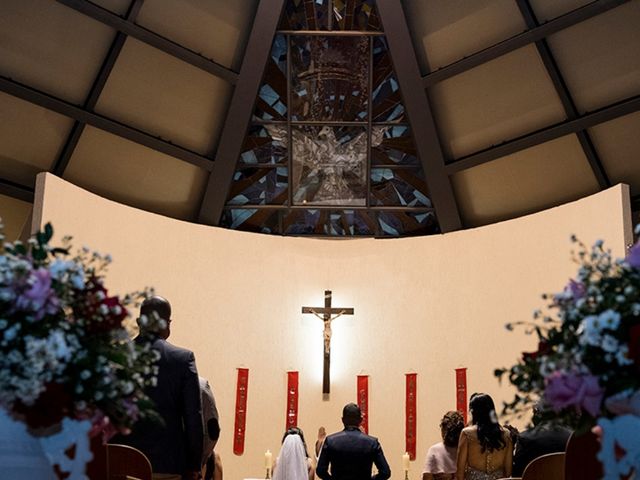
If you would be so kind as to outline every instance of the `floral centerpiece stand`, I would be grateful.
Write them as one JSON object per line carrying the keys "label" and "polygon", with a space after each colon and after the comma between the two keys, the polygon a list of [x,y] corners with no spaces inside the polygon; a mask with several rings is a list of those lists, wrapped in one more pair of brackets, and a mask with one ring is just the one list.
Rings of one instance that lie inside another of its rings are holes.
{"label": "floral centerpiece stand", "polygon": [[85,463],[92,458],[88,440],[99,435],[104,439],[119,431],[127,431],[139,417],[153,415],[152,405],[143,390],[155,382],[157,354],[147,344],[134,344],[123,322],[128,315],[127,307],[136,303],[146,293],[142,292],[121,297],[110,295],[105,286],[104,272],[111,259],[84,248],[75,254],[71,254],[69,238],[64,239],[61,248],[50,246],[53,228],[47,225],[26,243],[7,243],[0,233],[0,477],[4,480],[46,480],[56,477],[54,472],[63,473],[70,480],[85,479]]}
{"label": "floral centerpiece stand", "polygon": [[535,403],[542,421],[565,425],[575,430],[575,436],[593,431],[598,437],[600,443],[598,457],[606,480],[617,480],[640,474],[640,242],[633,245],[625,259],[613,259],[610,251],[605,249],[601,240],[589,249],[572,236],[576,249],[573,254],[579,268],[576,278],[571,280],[562,292],[554,295],[543,295],[550,303],[546,312],[535,311],[533,321],[507,324],[508,330],[519,324],[538,336],[538,347],[536,351],[523,353],[521,358],[513,367],[498,369],[495,373],[500,378],[506,377],[518,389],[513,401],[505,404],[505,413],[521,416],[531,411]]}

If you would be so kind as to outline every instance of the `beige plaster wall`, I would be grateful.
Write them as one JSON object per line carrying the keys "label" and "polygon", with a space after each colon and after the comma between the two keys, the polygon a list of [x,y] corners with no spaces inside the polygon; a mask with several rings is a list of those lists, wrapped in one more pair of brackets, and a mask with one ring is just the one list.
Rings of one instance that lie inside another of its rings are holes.
{"label": "beige plaster wall", "polygon": [[[455,407],[454,368],[468,367],[469,392],[485,391],[499,401],[512,394],[506,387],[500,388],[492,374],[494,368],[512,363],[523,349],[534,348],[534,338],[504,330],[506,321],[531,319],[531,312],[542,305],[540,293],[560,290],[577,268],[571,263],[569,235],[576,234],[588,244],[601,237],[620,257],[631,238],[627,188],[620,185],[576,202],[511,221],[440,236],[387,240],[329,240],[267,236],[190,224],[127,207],[89,193],[46,173],[39,177],[34,224],[53,221],[57,235],[72,234],[78,247],[84,245],[112,254],[115,260],[108,276],[108,286],[120,293],[150,284],[173,302],[174,316],[172,342],[195,350],[200,373],[211,380],[221,413],[222,433],[219,447],[228,480],[262,476],[265,449],[277,453],[285,422],[286,370],[300,371],[300,423],[311,447],[320,424],[330,432],[339,429],[342,405],[355,400],[356,374],[370,374],[370,432],[380,438],[395,478],[400,478],[404,443],[404,412],[405,372],[418,372],[418,452],[409,477],[418,480],[427,448],[439,439],[438,422],[444,412]],[[322,323],[315,317],[300,314],[301,306],[322,305],[324,289],[334,290],[334,305],[354,307],[356,315],[335,320],[332,348],[332,393],[328,401],[321,395]],[[239,458],[231,453],[237,367],[249,367],[248,416],[245,454]]]}

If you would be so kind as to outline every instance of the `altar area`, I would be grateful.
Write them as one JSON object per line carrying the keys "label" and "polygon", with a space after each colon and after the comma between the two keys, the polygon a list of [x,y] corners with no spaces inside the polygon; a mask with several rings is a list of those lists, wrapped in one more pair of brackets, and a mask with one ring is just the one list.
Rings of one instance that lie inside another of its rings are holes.
{"label": "altar area", "polygon": [[[109,285],[120,294],[148,284],[173,303],[172,343],[194,350],[200,375],[208,378],[217,400],[222,432],[218,446],[227,479],[256,478],[264,473],[264,452],[269,449],[276,457],[288,419],[289,372],[297,372],[297,425],[304,430],[308,448],[312,451],[319,426],[331,433],[341,429],[340,414],[345,403],[357,401],[358,376],[368,378],[368,433],[379,438],[395,478],[402,473],[402,456],[407,449],[407,374],[415,374],[415,460],[411,462],[409,477],[418,480],[428,446],[439,440],[438,423],[443,413],[456,408],[456,368],[467,368],[467,394],[478,391],[489,393],[498,403],[512,397],[514,391],[497,383],[492,370],[512,363],[522,351],[533,350],[535,338],[505,331],[506,322],[531,319],[532,311],[542,305],[541,293],[559,291],[575,271],[569,238],[573,233],[588,245],[599,238],[620,257],[632,240],[627,187],[620,185],[575,202],[528,216],[480,228],[422,238],[337,240],[269,236],[196,225],[131,208],[94,195],[47,173],[38,177],[34,215],[34,227],[52,221],[58,238],[72,234],[75,244],[111,254],[114,260],[108,273]],[[301,311],[304,306],[323,306],[325,290],[331,290],[333,306],[353,309],[353,313],[331,322],[330,394],[323,394],[324,322]],[[239,373],[247,371],[242,449],[237,449],[236,427]]]}

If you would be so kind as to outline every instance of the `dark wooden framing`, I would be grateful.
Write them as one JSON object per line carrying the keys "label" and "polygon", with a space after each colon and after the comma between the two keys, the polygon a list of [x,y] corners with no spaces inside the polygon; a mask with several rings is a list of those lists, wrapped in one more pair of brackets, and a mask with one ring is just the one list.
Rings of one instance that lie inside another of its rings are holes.
{"label": "dark wooden framing", "polygon": [[253,108],[259,89],[264,71],[284,2],[284,0],[260,0],[242,64],[239,77],[234,90],[221,136],[216,158],[199,211],[198,220],[202,223],[218,226],[231,184],[235,167],[251,117]]}
{"label": "dark wooden framing", "polygon": [[417,62],[403,10],[398,0],[377,0],[379,16],[385,32],[395,71],[402,94],[409,123],[411,127],[419,158],[422,165],[430,195],[436,209],[441,232],[457,231],[462,227],[460,217],[450,181],[445,168],[444,158],[428,98],[421,84],[421,79]]}
{"label": "dark wooden framing", "polygon": [[0,90],[29,102],[74,119],[79,122],[90,125],[165,154],[169,155],[207,170],[211,170],[214,161],[197,153],[166,141],[137,129],[74,105],[68,102],[5,77],[0,76]]}
{"label": "dark wooden framing", "polygon": [[451,162],[446,167],[446,171],[450,174],[476,166],[558,138],[566,135],[573,134],[602,123],[636,112],[640,110],[640,94],[622,101],[610,105],[597,110],[540,130],[506,142],[500,145],[493,147],[462,157]]}
{"label": "dark wooden framing", "polygon": [[[92,86],[83,106],[86,111],[93,111],[102,92],[108,78],[127,38],[125,33],[118,31],[111,45],[107,55]],[[51,170],[55,175],[62,176],[68,165],[86,125],[87,124],[76,120],[60,154],[54,164]],[[126,16],[127,21],[134,22],[145,0],[133,0],[130,4]]]}
{"label": "dark wooden framing", "polygon": [[[596,125],[640,110],[640,95],[607,106],[593,112],[579,114],[546,41],[548,36],[624,4],[630,0],[597,0],[543,24],[538,23],[528,0],[515,0],[527,24],[526,31],[419,78],[412,53],[413,47],[407,33],[407,26],[398,0],[378,0],[378,8],[386,32],[354,32],[346,34],[363,35],[386,35],[404,96],[409,119],[431,193],[443,232],[460,228],[460,222],[449,179],[452,174],[569,134],[576,134],[601,189],[610,186],[610,181],[586,129]],[[52,168],[52,173],[63,174],[84,128],[87,124],[210,171],[210,177],[200,210],[199,218],[202,223],[218,224],[230,187],[234,169],[248,125],[284,0],[260,0],[240,74],[166,38],[135,24],[135,18],[144,0],[132,0],[125,19],[87,0],[56,0],[64,5],[115,29],[117,34],[83,106],[78,106],[0,75],[0,91],[4,92],[74,119],[74,127]],[[480,65],[531,43],[535,44],[566,112],[567,120],[454,160],[445,165],[427,95],[417,94],[421,87],[427,87]],[[209,158],[133,127],[97,114],[92,111],[128,35],[176,58],[236,85],[215,161]],[[0,193],[25,201],[33,201],[33,188],[0,178]],[[328,32],[308,32],[296,31],[289,34],[332,34]]]}
{"label": "dark wooden framing", "polygon": [[20,200],[31,203],[33,203],[34,197],[34,191],[33,187],[28,187],[12,181],[6,179],[0,178],[0,194],[4,195]]}
{"label": "dark wooden framing", "polygon": [[443,67],[428,74],[423,77],[423,86],[426,88],[436,83],[464,72],[529,44],[535,42],[564,29],[570,27],[625,3],[631,0],[597,0],[593,2],[524,32]]}
{"label": "dark wooden framing", "polygon": [[[535,42],[536,48],[551,79],[554,87],[560,99],[568,119],[571,120],[578,118],[579,114],[568,88],[546,40],[542,39]],[[588,161],[594,175],[601,189],[610,187],[611,183],[590,137],[589,133],[585,129],[575,133]],[[529,0],[516,0],[519,9],[529,29],[537,28],[539,24]]]}
{"label": "dark wooden framing", "polygon": [[237,82],[238,74],[234,71],[168,39],[117,15],[87,0],[56,0],[60,3],[115,29],[120,32],[137,39],[191,65],[223,79],[232,84]]}

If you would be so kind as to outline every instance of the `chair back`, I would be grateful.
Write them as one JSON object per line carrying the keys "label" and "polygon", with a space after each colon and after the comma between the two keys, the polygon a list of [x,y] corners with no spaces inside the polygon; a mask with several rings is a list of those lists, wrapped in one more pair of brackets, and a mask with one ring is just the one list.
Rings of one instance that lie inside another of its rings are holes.
{"label": "chair back", "polygon": [[531,461],[526,467],[523,473],[522,480],[565,480],[565,476],[564,472],[565,466],[565,453],[563,452],[543,455]]}
{"label": "chair back", "polygon": [[575,436],[575,432],[569,438],[566,449],[565,466],[565,480],[600,480],[603,476],[602,464],[598,461],[596,456],[600,448],[598,437],[589,431],[588,433]]}
{"label": "chair back", "polygon": [[152,468],[148,459],[141,451],[129,446],[117,444],[107,444],[107,451],[108,480],[123,480],[129,478],[140,480],[152,480]]}

